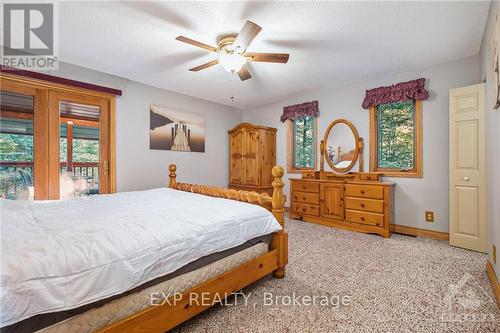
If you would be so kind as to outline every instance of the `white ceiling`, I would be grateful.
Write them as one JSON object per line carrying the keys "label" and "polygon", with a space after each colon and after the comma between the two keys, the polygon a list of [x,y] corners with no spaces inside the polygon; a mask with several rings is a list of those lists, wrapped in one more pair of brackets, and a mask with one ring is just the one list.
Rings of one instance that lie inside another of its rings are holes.
{"label": "white ceiling", "polygon": [[[421,67],[478,54],[490,2],[477,1],[467,2],[237,2],[60,2],[60,60],[173,91],[244,109],[283,99],[288,95],[325,87],[337,86],[369,76]],[[242,82],[237,77],[217,66],[195,73],[187,69],[214,59],[214,54],[174,40],[176,36],[183,35],[215,46],[217,36],[224,33],[237,32],[248,18],[264,28],[247,50],[251,51],[291,53],[288,64],[250,63],[249,68],[253,79]]]}

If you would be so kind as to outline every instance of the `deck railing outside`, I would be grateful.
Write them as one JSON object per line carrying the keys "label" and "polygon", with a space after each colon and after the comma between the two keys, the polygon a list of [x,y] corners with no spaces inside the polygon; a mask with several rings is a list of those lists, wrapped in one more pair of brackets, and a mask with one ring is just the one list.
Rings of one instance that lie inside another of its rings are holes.
{"label": "deck railing outside", "polygon": [[[33,162],[14,162],[0,161],[0,194],[3,198],[14,199],[33,199],[34,192],[33,173]],[[73,170],[68,174],[75,179],[84,179],[88,184],[88,190],[86,194],[98,194],[99,172],[99,163],[95,162],[73,162]],[[60,169],[61,173],[67,173],[67,168],[66,162],[60,162]]]}

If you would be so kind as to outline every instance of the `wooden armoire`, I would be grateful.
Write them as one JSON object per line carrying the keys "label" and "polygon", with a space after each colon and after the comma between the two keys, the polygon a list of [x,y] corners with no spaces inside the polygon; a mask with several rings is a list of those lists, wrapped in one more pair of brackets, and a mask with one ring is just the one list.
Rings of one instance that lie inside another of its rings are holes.
{"label": "wooden armoire", "polygon": [[276,129],[271,127],[257,126],[247,123],[242,123],[229,131],[230,153],[230,168],[229,187],[233,189],[255,191],[261,193],[266,192],[272,195],[273,188],[271,184],[273,180],[271,170],[276,164]]}

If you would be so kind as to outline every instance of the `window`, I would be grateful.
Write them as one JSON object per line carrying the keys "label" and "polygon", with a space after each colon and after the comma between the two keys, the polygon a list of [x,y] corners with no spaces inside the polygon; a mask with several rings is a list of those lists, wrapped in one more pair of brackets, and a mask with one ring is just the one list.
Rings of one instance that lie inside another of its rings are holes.
{"label": "window", "polygon": [[296,173],[307,170],[314,170],[316,166],[316,156],[317,118],[310,116],[299,118],[292,121],[288,119],[288,138],[287,151],[288,159],[287,164],[289,173]]}
{"label": "window", "polygon": [[382,104],[370,108],[370,171],[375,172],[380,172],[387,176],[410,177],[422,177],[422,132],[421,101],[408,100],[410,101]]}

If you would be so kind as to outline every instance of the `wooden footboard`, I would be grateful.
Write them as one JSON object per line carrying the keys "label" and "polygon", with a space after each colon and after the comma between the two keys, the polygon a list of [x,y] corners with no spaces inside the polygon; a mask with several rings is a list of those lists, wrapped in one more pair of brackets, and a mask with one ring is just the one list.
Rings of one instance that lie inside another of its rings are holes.
{"label": "wooden footboard", "polygon": [[[277,165],[271,170],[274,177],[272,185],[274,189],[272,197],[265,193],[261,194],[253,192],[191,184],[176,182],[176,166],[173,164],[169,166],[170,176],[169,187],[173,189],[256,204],[270,210],[282,227],[280,231],[273,233],[270,251],[248,262],[213,279],[196,286],[185,292],[179,297],[159,306],[153,306],[110,325],[98,331],[107,333],[138,332],[164,332],[171,329],[201,312],[207,309],[218,300],[221,296],[236,292],[263,277],[271,273],[277,278],[283,278],[285,274],[285,266],[288,261],[288,236],[285,230],[283,182],[282,177],[284,173],[283,168]],[[194,298],[199,299],[203,298],[209,301],[202,304],[197,302],[193,304],[189,301]]]}

